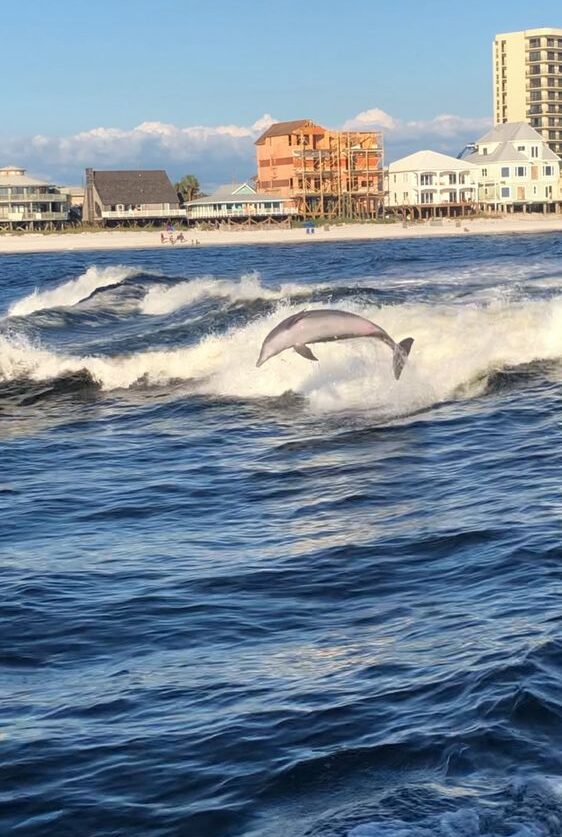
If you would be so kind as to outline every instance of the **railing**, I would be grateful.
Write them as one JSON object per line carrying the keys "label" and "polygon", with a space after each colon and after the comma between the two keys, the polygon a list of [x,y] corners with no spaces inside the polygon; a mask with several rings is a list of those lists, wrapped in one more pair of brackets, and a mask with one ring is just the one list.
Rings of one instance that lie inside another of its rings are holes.
{"label": "railing", "polygon": [[8,188],[7,194],[0,193],[0,202],[25,203],[32,201],[38,201],[44,203],[65,203],[70,201],[70,196],[65,194],[53,192],[27,191],[23,194],[16,192],[8,187],[2,187],[0,181],[0,188]]}
{"label": "railing", "polygon": [[147,218],[155,218],[186,217],[186,209],[174,208],[172,209],[142,209],[104,210],[101,214],[102,219],[126,219]]}
{"label": "railing", "polygon": [[68,220],[68,212],[32,212],[28,211],[22,212],[9,212],[0,210],[0,221],[10,221],[14,222],[23,221],[41,221],[64,220]]}
{"label": "railing", "polygon": [[201,220],[211,218],[245,218],[269,216],[276,216],[278,217],[297,214],[297,208],[290,206],[276,208],[272,207],[259,208],[255,206],[247,206],[242,209],[224,209],[216,210],[209,206],[200,206],[187,209],[187,218],[195,220],[199,219]]}

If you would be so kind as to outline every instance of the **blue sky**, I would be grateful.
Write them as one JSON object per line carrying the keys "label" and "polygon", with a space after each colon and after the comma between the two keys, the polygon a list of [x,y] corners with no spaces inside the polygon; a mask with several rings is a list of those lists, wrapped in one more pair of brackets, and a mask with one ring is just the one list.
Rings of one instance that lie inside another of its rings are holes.
{"label": "blue sky", "polygon": [[322,0],[274,2],[267,0],[158,0],[30,0],[2,5],[2,66],[10,68],[9,85],[3,85],[0,131],[0,164],[16,162],[61,181],[79,182],[84,164],[99,167],[165,166],[173,177],[192,170],[207,186],[254,173],[253,141],[267,122],[263,115],[279,120],[308,117],[330,127],[379,122],[386,130],[386,160],[423,147],[455,152],[482,133],[491,117],[491,42],[497,32],[544,26],[562,26],[561,0],[473,0],[468,4],[450,0]]}

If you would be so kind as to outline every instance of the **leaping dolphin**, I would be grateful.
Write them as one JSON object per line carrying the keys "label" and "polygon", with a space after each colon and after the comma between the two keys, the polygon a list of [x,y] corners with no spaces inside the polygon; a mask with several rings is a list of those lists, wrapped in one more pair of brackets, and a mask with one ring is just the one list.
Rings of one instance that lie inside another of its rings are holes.
{"label": "leaping dolphin", "polygon": [[382,328],[365,318],[348,312],[330,309],[302,311],[285,319],[269,332],[263,343],[256,366],[259,367],[272,357],[291,347],[301,356],[312,361],[317,360],[307,344],[365,337],[378,339],[390,347],[393,353],[393,369],[395,378],[399,379],[413,343],[413,338],[407,338],[397,343]]}

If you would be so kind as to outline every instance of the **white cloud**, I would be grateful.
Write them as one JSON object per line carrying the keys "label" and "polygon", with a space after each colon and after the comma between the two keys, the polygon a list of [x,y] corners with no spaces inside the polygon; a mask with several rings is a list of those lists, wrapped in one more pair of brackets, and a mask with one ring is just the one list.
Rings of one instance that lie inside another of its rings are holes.
{"label": "white cloud", "polygon": [[[67,136],[51,137],[40,134],[26,138],[0,138],[0,165],[17,164],[25,166],[30,172],[54,181],[67,184],[82,182],[84,167],[104,168],[165,168],[173,180],[187,173],[194,173],[206,189],[236,179],[247,179],[255,173],[255,139],[276,120],[269,114],[265,114],[250,125],[190,126],[182,127],[169,123],[148,120],[129,130],[102,126]],[[402,121],[375,107],[359,113],[341,126],[345,130],[355,129],[359,130],[380,129],[384,130],[385,158],[387,162],[406,153],[428,147],[451,153],[460,151],[466,142],[473,141],[489,128],[491,120],[487,118],[470,118],[449,114],[442,114],[428,120]]]}
{"label": "white cloud", "polygon": [[361,112],[351,119],[346,121],[342,127],[346,130],[384,130],[385,156],[386,163],[412,151],[428,148],[455,154],[462,150],[466,143],[475,141],[491,127],[492,121],[490,117],[466,117],[450,114],[441,114],[427,120],[406,121],[395,118],[378,108],[374,108]]}

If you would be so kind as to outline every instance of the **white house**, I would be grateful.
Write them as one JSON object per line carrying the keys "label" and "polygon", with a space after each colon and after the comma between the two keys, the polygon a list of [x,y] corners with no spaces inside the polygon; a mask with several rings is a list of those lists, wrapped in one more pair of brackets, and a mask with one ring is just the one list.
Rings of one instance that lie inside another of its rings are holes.
{"label": "white house", "polygon": [[479,204],[485,208],[497,209],[505,211],[554,210],[556,201],[560,200],[560,158],[552,151],[539,133],[525,122],[497,124],[476,143],[477,151],[464,158],[476,165],[479,171]]}
{"label": "white house", "polygon": [[292,199],[273,194],[259,193],[249,183],[239,183],[222,186],[215,192],[209,196],[190,201],[185,204],[188,219],[205,221],[222,220],[244,221],[272,219],[280,220],[296,214],[297,210]]}
{"label": "white house", "polygon": [[430,215],[450,215],[463,214],[465,210],[474,206],[477,199],[477,179],[479,167],[466,159],[460,159],[429,150],[424,150],[409,155],[390,164],[385,174],[385,207],[402,208],[403,214],[414,218]]}

